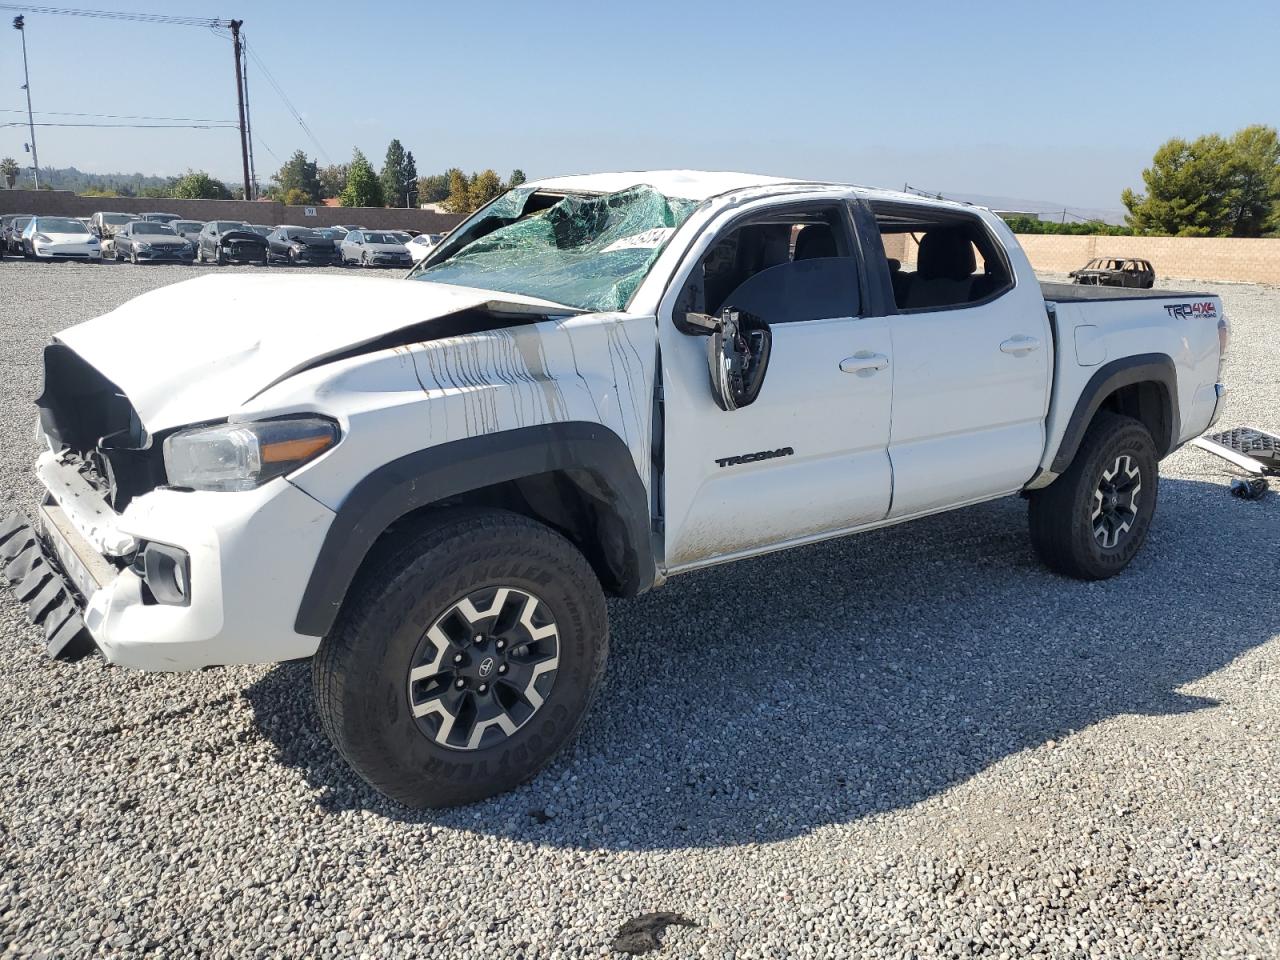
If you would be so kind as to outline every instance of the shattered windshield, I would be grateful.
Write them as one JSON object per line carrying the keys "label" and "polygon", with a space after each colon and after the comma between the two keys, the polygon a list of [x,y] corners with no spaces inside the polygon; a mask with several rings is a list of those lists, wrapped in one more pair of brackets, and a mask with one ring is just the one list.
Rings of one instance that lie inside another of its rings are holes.
{"label": "shattered windshield", "polygon": [[412,278],[532,296],[588,311],[622,310],[674,232],[699,205],[695,201],[666,197],[649,186],[637,186],[607,195],[549,197],[525,188],[511,191],[487,208],[485,217],[466,228],[466,234],[499,224],[444,260],[415,272]]}

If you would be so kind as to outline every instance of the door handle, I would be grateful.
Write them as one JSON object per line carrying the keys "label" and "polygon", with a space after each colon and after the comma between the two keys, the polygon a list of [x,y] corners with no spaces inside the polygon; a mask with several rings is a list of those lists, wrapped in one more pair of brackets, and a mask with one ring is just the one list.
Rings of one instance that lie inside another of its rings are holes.
{"label": "door handle", "polygon": [[883,369],[889,366],[889,358],[885,355],[863,350],[856,353],[851,357],[846,358],[840,362],[840,370],[847,373],[864,374],[870,374]]}
{"label": "door handle", "polygon": [[1039,349],[1040,341],[1036,338],[1023,335],[1016,335],[1000,343],[1000,350],[1005,353],[1017,356],[1021,356]]}

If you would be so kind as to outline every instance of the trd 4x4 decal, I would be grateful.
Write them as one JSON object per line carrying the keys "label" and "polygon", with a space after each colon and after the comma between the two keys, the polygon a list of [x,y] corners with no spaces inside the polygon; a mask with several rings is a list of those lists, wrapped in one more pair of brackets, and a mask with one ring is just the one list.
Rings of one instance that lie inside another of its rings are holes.
{"label": "trd 4x4 decal", "polygon": [[719,458],[715,461],[721,468],[787,456],[794,455],[794,450],[790,447],[785,447],[774,450],[768,450],[723,458]]}
{"label": "trd 4x4 decal", "polygon": [[1179,318],[1198,317],[1211,319],[1217,316],[1216,304],[1210,302],[1203,301],[1190,303],[1168,304],[1163,306],[1170,318]]}

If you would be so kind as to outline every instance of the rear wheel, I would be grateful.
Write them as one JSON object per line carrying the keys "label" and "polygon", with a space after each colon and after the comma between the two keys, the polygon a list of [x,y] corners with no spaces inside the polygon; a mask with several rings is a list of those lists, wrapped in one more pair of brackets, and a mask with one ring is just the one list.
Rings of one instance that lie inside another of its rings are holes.
{"label": "rear wheel", "polygon": [[327,734],[350,765],[377,790],[410,807],[441,807],[476,801],[510,789],[531,777],[573,737],[596,691],[606,662],[608,639],[606,610],[598,581],[581,553],[555,531],[516,514],[490,511],[447,514],[369,567],[352,588],[338,621],[312,661],[316,705]]}
{"label": "rear wheel", "polygon": [[1106,411],[1098,412],[1069,468],[1047,488],[1030,493],[1029,516],[1032,543],[1043,562],[1056,572],[1081,579],[1094,580],[1112,577],[1126,567],[1144,543],[1156,507],[1158,488],[1158,466],[1154,441],[1146,427],[1135,419]]}

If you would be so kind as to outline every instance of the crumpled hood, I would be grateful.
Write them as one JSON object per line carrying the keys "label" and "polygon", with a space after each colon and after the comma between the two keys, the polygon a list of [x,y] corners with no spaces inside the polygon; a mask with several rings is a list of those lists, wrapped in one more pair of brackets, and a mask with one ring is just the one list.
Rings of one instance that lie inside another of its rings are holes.
{"label": "crumpled hood", "polygon": [[578,312],[541,300],[517,295],[421,281],[391,281],[360,277],[254,276],[237,274],[204,276],[151,291],[102,316],[63,331],[55,336],[124,391],[148,432],[229,416],[260,391],[310,362],[373,341],[408,326],[495,301],[511,305],[511,309],[545,308],[551,313]]}

